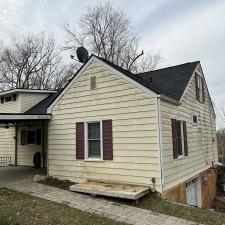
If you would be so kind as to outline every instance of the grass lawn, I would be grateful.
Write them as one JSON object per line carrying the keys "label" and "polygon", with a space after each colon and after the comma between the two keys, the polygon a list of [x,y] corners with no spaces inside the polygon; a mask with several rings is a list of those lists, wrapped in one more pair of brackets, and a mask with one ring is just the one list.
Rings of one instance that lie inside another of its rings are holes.
{"label": "grass lawn", "polygon": [[103,217],[97,216],[93,214],[80,211],[61,204],[54,203],[49,201],[37,198],[17,192],[6,189],[0,189],[0,225],[91,225],[125,225],[125,223],[120,223]]}
{"label": "grass lawn", "polygon": [[174,204],[164,200],[162,200],[156,197],[149,196],[141,200],[137,206],[138,207],[151,210],[155,212],[157,212],[177,217],[192,221],[199,223],[213,225],[224,225],[225,223],[225,214],[208,210],[206,209],[200,209]]}

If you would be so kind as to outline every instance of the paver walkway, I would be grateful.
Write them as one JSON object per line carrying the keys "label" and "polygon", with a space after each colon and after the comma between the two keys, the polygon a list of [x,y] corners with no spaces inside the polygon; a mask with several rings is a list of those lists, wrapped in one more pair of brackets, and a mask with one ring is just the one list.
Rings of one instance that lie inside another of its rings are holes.
{"label": "paver walkway", "polygon": [[140,225],[197,225],[197,223],[192,222],[166,215],[153,212],[149,210],[141,209],[133,206],[129,206],[124,204],[116,203],[109,200],[98,198],[94,198],[90,196],[82,194],[72,192],[32,182],[28,182],[30,183],[25,183],[8,186],[8,188],[37,197],[38,197],[55,202],[65,204],[71,207],[78,209],[110,218],[121,222],[125,222],[129,224]]}

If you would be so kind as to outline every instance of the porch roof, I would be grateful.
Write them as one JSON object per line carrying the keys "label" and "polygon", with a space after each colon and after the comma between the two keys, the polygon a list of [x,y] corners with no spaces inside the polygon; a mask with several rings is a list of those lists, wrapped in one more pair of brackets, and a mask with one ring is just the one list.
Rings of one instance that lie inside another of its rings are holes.
{"label": "porch roof", "polygon": [[3,122],[11,122],[27,120],[50,120],[51,118],[51,114],[32,114],[16,113],[0,113],[0,121]]}

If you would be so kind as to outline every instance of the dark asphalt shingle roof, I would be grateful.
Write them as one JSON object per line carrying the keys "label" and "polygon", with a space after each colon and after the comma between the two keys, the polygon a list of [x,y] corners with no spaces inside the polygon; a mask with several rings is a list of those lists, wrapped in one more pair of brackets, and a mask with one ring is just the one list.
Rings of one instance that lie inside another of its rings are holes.
{"label": "dark asphalt shingle roof", "polygon": [[200,61],[194,61],[196,62],[192,62],[179,65],[161,69],[138,74],[135,76],[137,76],[148,82],[153,82],[150,84],[151,88],[159,90],[159,94],[162,94],[173,99],[179,102],[185,90],[186,86],[187,86],[196,67],[199,62]]}
{"label": "dark asphalt shingle roof", "polygon": [[97,58],[106,63],[115,69],[131,78],[145,87],[153,91],[158,94],[162,94],[175,100],[178,101],[180,100],[185,89],[199,61],[192,62],[174,66],[160,69],[147,72],[144,73],[134,74],[106,60],[99,57],[97,57]]}
{"label": "dark asphalt shingle roof", "polygon": [[39,114],[39,115],[43,114],[47,114],[47,110],[48,106],[52,103],[61,92],[61,90],[57,92],[49,95],[49,96],[42,100],[31,108],[24,113],[25,114]]}

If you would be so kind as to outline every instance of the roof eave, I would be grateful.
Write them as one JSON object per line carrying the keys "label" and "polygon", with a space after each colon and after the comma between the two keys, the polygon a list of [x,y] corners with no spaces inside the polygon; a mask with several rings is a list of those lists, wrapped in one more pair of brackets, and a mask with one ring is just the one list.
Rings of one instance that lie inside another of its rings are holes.
{"label": "roof eave", "polygon": [[169,97],[162,94],[160,94],[159,97],[163,100],[165,101],[173,104],[179,106],[181,105],[181,102],[175,100]]}
{"label": "roof eave", "polygon": [[15,121],[32,120],[49,120],[53,117],[52,116],[51,114],[39,114],[41,115],[35,114],[0,114],[0,121]]}
{"label": "roof eave", "polygon": [[37,90],[21,89],[14,89],[12,90],[11,90],[0,92],[0,96],[11,94],[16,93],[42,93],[46,94],[44,93],[49,94],[58,92],[55,90]]}

